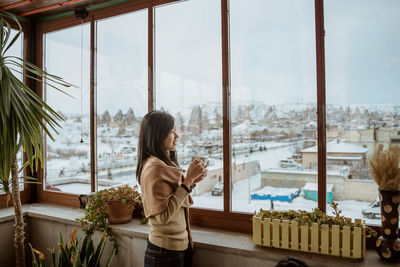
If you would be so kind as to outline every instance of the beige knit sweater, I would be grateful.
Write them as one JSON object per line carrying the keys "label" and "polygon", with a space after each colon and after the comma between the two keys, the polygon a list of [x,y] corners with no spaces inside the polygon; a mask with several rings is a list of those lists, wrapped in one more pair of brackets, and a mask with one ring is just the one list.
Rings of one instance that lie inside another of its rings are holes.
{"label": "beige knit sweater", "polygon": [[189,221],[189,206],[193,204],[193,200],[187,191],[181,185],[184,178],[183,174],[183,170],[177,167],[167,165],[161,160],[155,157],[151,157],[146,160],[142,170],[140,179],[143,204],[144,208],[145,216],[149,218],[150,229],[149,236],[149,241],[157,246],[171,250],[183,250],[187,249],[189,244],[192,245]]}

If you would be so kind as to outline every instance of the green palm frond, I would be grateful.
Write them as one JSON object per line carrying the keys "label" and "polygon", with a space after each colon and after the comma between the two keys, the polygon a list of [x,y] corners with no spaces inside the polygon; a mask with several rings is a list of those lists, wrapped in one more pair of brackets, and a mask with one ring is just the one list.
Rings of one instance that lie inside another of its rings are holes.
{"label": "green palm frond", "polygon": [[[13,56],[6,55],[6,53],[15,42],[21,34],[22,28],[16,16],[10,13],[4,11],[0,11],[0,128],[0,173],[1,183],[0,188],[9,193],[10,177],[12,161],[14,157],[22,147],[27,156],[28,163],[32,171],[37,170],[39,166],[40,161],[43,167],[44,139],[44,133],[53,140],[52,132],[58,133],[57,130],[60,126],[59,122],[63,120],[61,116],[47,104],[26,85],[16,77],[16,73],[24,74],[28,77],[38,81],[42,81],[47,85],[66,94],[61,88],[67,88],[73,86],[61,78],[55,75],[50,74],[31,63],[23,59]],[[19,27],[17,34],[11,38],[11,27],[6,19],[14,21]]]}

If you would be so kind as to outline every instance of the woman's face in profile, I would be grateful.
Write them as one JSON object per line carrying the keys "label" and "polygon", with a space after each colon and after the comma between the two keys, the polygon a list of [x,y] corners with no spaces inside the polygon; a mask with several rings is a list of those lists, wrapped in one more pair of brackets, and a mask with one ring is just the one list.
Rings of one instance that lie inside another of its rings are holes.
{"label": "woman's face in profile", "polygon": [[178,138],[179,138],[178,134],[176,132],[176,127],[174,126],[169,132],[167,136],[164,140],[163,145],[165,150],[168,151],[174,151],[176,150],[176,146]]}

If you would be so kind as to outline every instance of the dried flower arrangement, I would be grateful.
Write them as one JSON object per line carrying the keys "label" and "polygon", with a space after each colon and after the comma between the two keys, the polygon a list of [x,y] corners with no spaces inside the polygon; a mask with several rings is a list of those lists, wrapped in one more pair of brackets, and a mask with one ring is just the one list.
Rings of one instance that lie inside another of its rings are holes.
{"label": "dried flower arrangement", "polygon": [[391,144],[385,149],[383,149],[383,145],[379,145],[378,147],[372,155],[369,161],[371,173],[379,188],[385,190],[400,190],[400,170],[399,166],[400,156],[400,147],[396,145]]}
{"label": "dried flower arrangement", "polygon": [[[331,207],[333,208],[333,212],[334,216],[327,215],[319,209],[315,208],[312,212],[308,212],[303,210],[275,211],[263,210],[261,209],[257,214],[262,220],[266,218],[283,220],[296,221],[301,225],[308,225],[310,226],[314,223],[318,223],[321,227],[321,225],[326,224],[330,226],[335,225],[339,225],[341,230],[345,226],[349,226],[352,230],[356,227],[362,227],[362,225],[358,223],[352,222],[350,218],[345,218],[342,214],[341,216],[342,211],[338,209],[338,203],[331,201]],[[376,236],[378,234],[371,228],[366,225],[366,237]]]}

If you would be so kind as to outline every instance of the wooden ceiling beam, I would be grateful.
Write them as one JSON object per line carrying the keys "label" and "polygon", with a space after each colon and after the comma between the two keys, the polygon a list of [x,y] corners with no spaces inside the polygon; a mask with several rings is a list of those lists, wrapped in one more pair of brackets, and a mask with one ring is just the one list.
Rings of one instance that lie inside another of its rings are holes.
{"label": "wooden ceiling beam", "polygon": [[67,1],[51,5],[33,10],[29,11],[19,14],[20,17],[28,16],[31,15],[47,11],[55,9],[60,7],[77,3],[84,1],[85,0],[69,0]]}
{"label": "wooden ceiling beam", "polygon": [[25,1],[16,2],[18,3],[11,4],[4,6],[0,7],[0,10],[4,11],[7,10],[19,7],[36,1],[37,0],[23,0]]}

